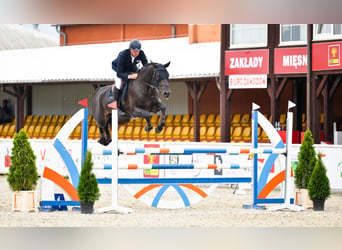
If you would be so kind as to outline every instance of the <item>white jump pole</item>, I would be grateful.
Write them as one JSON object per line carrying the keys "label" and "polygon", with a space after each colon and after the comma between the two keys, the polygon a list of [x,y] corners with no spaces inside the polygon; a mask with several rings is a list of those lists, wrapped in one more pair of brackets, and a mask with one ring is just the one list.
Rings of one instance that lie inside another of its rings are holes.
{"label": "white jump pole", "polygon": [[112,205],[108,207],[98,209],[96,212],[101,213],[103,213],[113,211],[119,213],[132,213],[134,209],[119,206],[118,203],[118,113],[116,109],[112,109],[112,143],[111,141],[112,147],[112,200]]}
{"label": "white jump pole", "polygon": [[293,121],[293,112],[290,112],[290,109],[296,106],[295,104],[290,101],[288,101],[287,123],[286,138],[286,148],[287,154],[286,158],[285,175],[285,199],[283,204],[276,206],[275,206],[268,208],[272,211],[282,210],[287,209],[294,211],[303,211],[304,209],[303,207],[295,205],[290,203],[290,196],[292,192],[291,191],[294,187],[293,182],[291,186],[290,178],[291,180],[291,165],[292,147],[292,143]]}

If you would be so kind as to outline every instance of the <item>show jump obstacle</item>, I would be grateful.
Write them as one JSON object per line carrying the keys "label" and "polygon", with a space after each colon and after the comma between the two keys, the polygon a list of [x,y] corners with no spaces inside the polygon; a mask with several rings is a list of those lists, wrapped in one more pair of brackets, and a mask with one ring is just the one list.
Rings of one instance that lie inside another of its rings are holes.
{"label": "show jump obstacle", "polygon": [[[281,209],[301,210],[301,207],[293,205],[293,179],[291,175],[291,160],[292,126],[293,115],[290,111],[295,105],[289,101],[287,120],[287,143],[286,147],[280,136],[270,122],[258,111],[259,105],[253,104],[252,108],[252,147],[226,147],[219,146],[214,148],[210,147],[206,148],[199,147],[189,148],[129,148],[121,151],[119,156],[118,135],[118,119],[116,110],[112,110],[112,143],[104,150],[91,150],[95,153],[99,152],[104,155],[111,155],[112,166],[106,168],[111,170],[111,176],[106,178],[98,178],[99,184],[112,184],[112,204],[108,207],[98,209],[97,212],[104,212],[113,211],[121,213],[130,213],[132,209],[119,206],[118,201],[118,184],[140,185],[147,185],[134,194],[134,197],[154,207],[163,208],[176,208],[187,207],[198,202],[207,196],[218,184],[227,183],[252,183],[253,198],[252,204],[242,206],[246,208],[264,208],[261,204],[282,204],[271,208],[274,210]],[[80,168],[84,160],[88,145],[87,141],[88,135],[88,108],[83,108],[74,115],[63,127],[59,132],[53,142],[53,150],[56,150],[61,157],[67,170],[71,183],[59,173],[48,166],[44,168],[42,176],[41,206],[79,206],[77,190]],[[144,164],[128,163],[122,164],[120,160],[121,154],[126,156],[143,154],[156,155],[186,155],[205,154],[228,155],[245,154],[253,156],[252,177],[241,177],[237,176],[227,177],[218,176],[200,177],[173,177],[161,178],[122,176],[118,171],[137,171],[147,169],[177,170],[179,172],[194,169],[206,169],[210,171],[217,169],[233,169],[238,168],[236,164],[195,163],[183,164]],[[82,121],[82,143],[80,153],[81,162],[77,165],[66,148],[67,140],[72,131]],[[286,156],[286,167],[270,179],[271,170],[279,156]],[[269,138],[271,147],[258,147],[258,125],[264,130]],[[276,198],[266,198],[278,185],[283,183],[285,187],[284,197]],[[55,200],[54,185],[62,189],[68,196],[70,200]],[[168,190],[174,190],[179,198],[178,200],[169,202],[162,199]],[[258,159],[258,154],[268,155],[264,162],[260,173]],[[150,198],[143,195],[154,190],[154,197]],[[208,190],[204,191],[201,185],[209,185]],[[197,195],[189,195],[189,191]],[[201,186],[197,188],[196,184]]]}

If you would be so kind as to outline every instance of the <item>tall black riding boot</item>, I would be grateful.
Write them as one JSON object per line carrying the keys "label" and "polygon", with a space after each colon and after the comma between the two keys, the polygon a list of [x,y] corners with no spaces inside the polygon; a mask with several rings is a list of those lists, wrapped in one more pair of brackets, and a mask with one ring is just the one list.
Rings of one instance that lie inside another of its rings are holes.
{"label": "tall black riding boot", "polygon": [[118,111],[118,115],[121,116],[125,114],[121,109],[118,109],[118,101],[120,90],[115,87],[114,88],[114,93],[112,95],[112,99],[110,95],[108,99],[109,104],[107,106],[111,107],[111,108],[119,110]]}

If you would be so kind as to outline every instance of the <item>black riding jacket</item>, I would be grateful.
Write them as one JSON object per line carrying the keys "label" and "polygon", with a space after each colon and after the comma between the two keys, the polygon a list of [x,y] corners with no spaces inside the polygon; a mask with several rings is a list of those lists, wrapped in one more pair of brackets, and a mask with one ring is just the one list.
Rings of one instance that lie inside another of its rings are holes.
{"label": "black riding jacket", "polygon": [[132,58],[130,53],[130,49],[126,49],[126,50],[121,51],[118,56],[113,62],[112,60],[112,69],[116,72],[118,77],[122,79],[127,80],[130,73],[137,73],[138,70],[137,65],[140,61],[143,65],[147,64],[147,59],[145,54],[143,50],[142,51],[141,49],[139,54],[132,62]]}

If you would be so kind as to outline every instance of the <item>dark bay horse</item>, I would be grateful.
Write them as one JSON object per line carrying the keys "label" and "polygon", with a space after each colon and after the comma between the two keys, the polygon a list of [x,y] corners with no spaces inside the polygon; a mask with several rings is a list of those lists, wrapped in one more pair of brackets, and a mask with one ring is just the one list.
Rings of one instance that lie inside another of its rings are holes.
{"label": "dark bay horse", "polygon": [[[161,113],[161,117],[159,123],[155,129],[156,133],[160,133],[163,129],[165,125],[166,104],[162,103],[159,94],[161,94],[167,99],[170,95],[171,92],[169,88],[169,74],[166,68],[170,65],[170,62],[164,65],[162,64],[152,62],[145,65],[138,73],[137,79],[126,82],[127,94],[121,94],[119,100],[118,107],[126,114],[119,116],[118,120],[119,126],[128,123],[131,119],[138,118],[144,118],[146,121],[145,131],[149,131],[153,129],[151,122],[152,115],[160,111]],[[100,136],[99,143],[106,146],[111,142],[111,136],[109,130],[109,126],[111,126],[111,108],[107,107],[107,99],[112,85],[107,85],[96,90],[93,102],[93,114],[97,125],[100,131]],[[121,90],[125,93],[124,89]]]}

